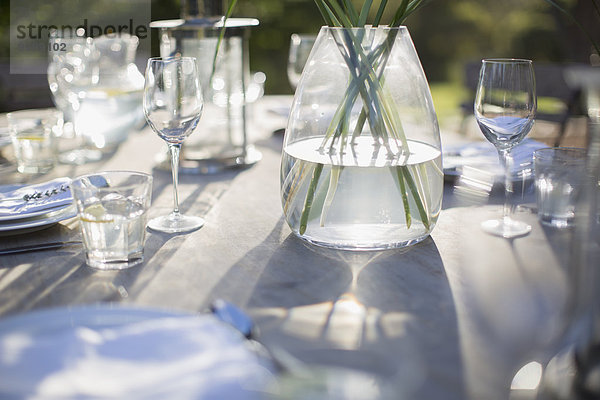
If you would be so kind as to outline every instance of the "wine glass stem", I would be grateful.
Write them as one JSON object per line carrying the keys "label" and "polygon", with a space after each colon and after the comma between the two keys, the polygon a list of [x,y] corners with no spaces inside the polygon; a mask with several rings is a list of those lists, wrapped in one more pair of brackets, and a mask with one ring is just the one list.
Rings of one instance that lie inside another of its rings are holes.
{"label": "wine glass stem", "polygon": [[81,124],[81,120],[78,116],[79,111],[81,107],[81,101],[76,104],[72,104],[72,110],[71,108],[73,119],[72,123],[73,129],[73,138],[75,139],[75,143],[78,149],[82,149],[85,145],[85,139],[81,130],[82,129]]}
{"label": "wine glass stem", "polygon": [[178,185],[179,158],[180,152],[181,144],[173,144],[169,143],[168,145],[171,157],[171,165],[173,184],[173,197],[174,201],[173,212],[174,215],[179,215]]}
{"label": "wine glass stem", "polygon": [[511,211],[512,187],[511,170],[512,172],[512,158],[510,153],[510,149],[498,150],[500,160],[503,168],[504,168],[504,192],[505,194],[503,210],[503,219],[505,223],[510,221],[510,217]]}

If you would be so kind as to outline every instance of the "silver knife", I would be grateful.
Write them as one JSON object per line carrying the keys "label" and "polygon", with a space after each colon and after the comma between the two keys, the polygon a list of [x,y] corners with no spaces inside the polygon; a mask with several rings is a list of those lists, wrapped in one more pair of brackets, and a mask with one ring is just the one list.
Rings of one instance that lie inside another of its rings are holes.
{"label": "silver knife", "polygon": [[68,241],[50,242],[41,244],[37,244],[27,245],[9,248],[4,249],[0,249],[0,255],[7,255],[24,253],[57,249],[70,246],[79,245],[83,243],[79,239],[74,241]]}

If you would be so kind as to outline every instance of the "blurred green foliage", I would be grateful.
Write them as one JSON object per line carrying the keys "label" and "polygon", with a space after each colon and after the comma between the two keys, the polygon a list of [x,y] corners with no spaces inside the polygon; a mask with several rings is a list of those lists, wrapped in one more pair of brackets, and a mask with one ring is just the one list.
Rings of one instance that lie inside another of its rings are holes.
{"label": "blurred green foliage", "polygon": [[[407,24],[424,68],[430,82],[460,81],[464,63],[486,57],[522,57],[532,59],[536,62],[586,62],[591,50],[589,42],[573,23],[543,0],[432,0],[428,5],[409,18]],[[290,34],[295,33],[317,33],[323,21],[313,0],[239,0],[233,15],[239,17],[254,17],[260,19],[260,25],[252,30],[250,41],[250,59],[252,71],[264,71],[267,75],[266,92],[270,94],[292,93],[287,81],[286,70]],[[557,0],[591,30],[593,34],[600,38],[600,25],[591,0]],[[152,20],[179,18],[180,13],[180,0],[152,0]],[[0,57],[6,59],[9,53],[8,34],[10,0],[0,0]],[[157,54],[158,40],[155,31],[153,39],[153,52]],[[401,0],[390,0],[390,11]],[[352,0],[359,6],[363,0]]]}
{"label": "blurred green foliage", "polygon": [[[469,61],[478,60],[485,57],[514,57],[529,58],[537,62],[587,62],[591,47],[588,41],[574,25],[555,9],[542,0],[432,0],[429,4],[409,18],[406,22],[429,80],[433,82],[460,81],[464,64]],[[257,17],[262,22],[251,35],[251,69],[264,71],[267,75],[267,93],[291,93],[285,74],[290,33],[317,33],[323,21],[313,0],[239,0],[234,16]],[[600,28],[590,0],[562,0],[562,4],[600,37]],[[393,9],[393,4],[401,0],[390,0],[389,12]],[[354,0],[358,8],[363,0]]]}

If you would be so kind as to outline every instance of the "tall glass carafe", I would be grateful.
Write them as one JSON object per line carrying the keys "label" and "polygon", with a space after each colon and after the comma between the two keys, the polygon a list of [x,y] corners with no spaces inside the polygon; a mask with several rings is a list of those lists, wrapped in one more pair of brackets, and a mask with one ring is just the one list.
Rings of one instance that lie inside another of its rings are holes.
{"label": "tall glass carafe", "polygon": [[392,28],[381,26],[376,28],[321,28],[297,87],[285,135],[281,167],[281,189],[283,212],[292,231],[301,238],[315,244],[342,249],[365,250],[407,246],[425,239],[435,226],[441,207],[443,187],[439,129],[427,80],[406,27]]}
{"label": "tall glass carafe", "polygon": [[[137,46],[139,41],[137,37],[126,34],[100,36],[96,38],[75,36],[62,32],[56,32],[50,41],[50,54],[48,70],[49,84],[56,106],[63,111],[70,130],[74,132],[81,143],[77,143],[78,151],[95,155],[86,157],[74,157],[71,162],[65,157],[65,162],[80,163],[99,159],[100,155],[97,149],[111,150],[117,145],[127,139],[129,132],[143,121],[142,98],[144,79],[134,62]],[[67,132],[65,139],[70,138]]]}
{"label": "tall glass carafe", "polygon": [[249,123],[248,106],[252,100],[248,90],[251,85],[250,78],[248,42],[251,28],[258,25],[258,20],[253,18],[224,18],[222,0],[189,0],[183,2],[182,19],[151,22],[150,27],[159,29],[160,51],[162,57],[181,55],[196,58],[199,75],[205,101],[205,115],[190,139],[182,148],[181,172],[186,173],[213,173],[226,168],[246,166],[256,163],[262,156],[260,152],[254,148],[249,137]]}
{"label": "tall glass carafe", "polygon": [[77,124],[88,141],[98,148],[103,149],[110,149],[126,140],[131,130],[143,123],[142,95],[144,84],[144,78],[134,62],[136,51],[139,42],[138,37],[123,33],[101,36],[94,39],[94,45],[99,54],[99,78],[97,84],[89,88],[83,101],[81,109],[77,114]]}

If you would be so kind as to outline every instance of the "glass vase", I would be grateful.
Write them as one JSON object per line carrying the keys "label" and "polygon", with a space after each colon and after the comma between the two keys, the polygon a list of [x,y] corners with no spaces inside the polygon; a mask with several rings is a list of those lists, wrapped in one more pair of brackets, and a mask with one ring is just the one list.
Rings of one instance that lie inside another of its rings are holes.
{"label": "glass vase", "polygon": [[322,27],[296,89],[284,140],[281,165],[281,191],[283,211],[287,222],[297,236],[314,244],[341,249],[370,250],[408,246],[426,238],[435,226],[442,204],[443,182],[439,128],[427,80],[406,27],[391,28],[386,27],[342,28]]}

